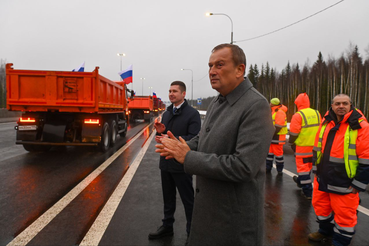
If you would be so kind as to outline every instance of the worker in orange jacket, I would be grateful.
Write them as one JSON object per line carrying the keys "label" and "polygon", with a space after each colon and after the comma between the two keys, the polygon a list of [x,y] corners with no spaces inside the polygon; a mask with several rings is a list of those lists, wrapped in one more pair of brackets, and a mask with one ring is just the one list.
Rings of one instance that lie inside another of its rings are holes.
{"label": "worker in orange jacket", "polygon": [[281,104],[279,98],[272,98],[270,102],[272,117],[275,128],[275,132],[270,146],[268,155],[266,159],[266,172],[270,174],[273,164],[274,156],[276,160],[276,166],[278,174],[282,176],[284,164],[283,151],[283,146],[286,142],[286,135],[288,131],[287,128],[287,116],[286,118],[287,107]]}
{"label": "worker in orange jacket", "polygon": [[308,199],[312,199],[312,184],[311,175],[313,151],[314,141],[321,122],[321,115],[317,110],[310,108],[310,101],[308,95],[305,93],[300,93],[295,100],[298,111],[292,117],[290,125],[290,133],[289,142],[295,153],[295,159],[298,176],[294,176],[293,179],[299,188],[302,188],[302,194]]}
{"label": "worker in orange jacket", "polygon": [[358,192],[365,191],[369,182],[369,124],[363,115],[352,106],[350,97],[344,94],[339,94],[333,98],[331,109],[326,113],[316,136],[313,152],[313,170],[316,174],[314,179],[313,196],[312,204],[316,213],[320,231],[308,234],[308,238],[313,241],[321,241],[333,236],[332,245],[349,245],[355,232],[355,227],[357,223],[357,210],[359,203],[359,196]]}

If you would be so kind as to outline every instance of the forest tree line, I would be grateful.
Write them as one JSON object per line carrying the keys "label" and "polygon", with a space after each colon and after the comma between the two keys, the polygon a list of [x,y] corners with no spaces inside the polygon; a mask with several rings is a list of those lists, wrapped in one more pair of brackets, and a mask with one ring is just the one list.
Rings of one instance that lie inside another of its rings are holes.
{"label": "forest tree line", "polygon": [[294,101],[296,97],[301,93],[306,92],[310,98],[311,108],[317,109],[323,116],[330,107],[332,98],[338,94],[346,94],[350,96],[352,101],[353,106],[361,110],[368,119],[369,113],[369,103],[368,98],[369,94],[369,50],[366,50],[368,56],[364,61],[358,51],[358,47],[350,44],[348,50],[337,59],[330,57],[325,61],[320,51],[317,59],[311,67],[307,62],[301,69],[298,63],[292,65],[288,62],[287,66],[280,72],[270,67],[268,63],[259,69],[256,64],[249,67],[248,73],[248,77],[254,85],[255,88],[269,100],[275,97],[279,98],[282,104],[286,105],[288,109],[287,117],[289,122],[293,114],[297,111]]}

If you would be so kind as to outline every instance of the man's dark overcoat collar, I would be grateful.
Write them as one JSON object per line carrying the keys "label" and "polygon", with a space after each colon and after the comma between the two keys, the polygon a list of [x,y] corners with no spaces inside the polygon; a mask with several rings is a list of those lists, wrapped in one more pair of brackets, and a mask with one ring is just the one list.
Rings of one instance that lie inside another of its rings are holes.
{"label": "man's dark overcoat collar", "polygon": [[231,106],[239,100],[245,92],[249,90],[253,85],[252,84],[247,77],[246,77],[244,81],[240,83],[237,87],[226,96],[225,97],[220,94],[219,94],[217,99],[214,101],[221,103],[225,101],[229,101],[228,102]]}

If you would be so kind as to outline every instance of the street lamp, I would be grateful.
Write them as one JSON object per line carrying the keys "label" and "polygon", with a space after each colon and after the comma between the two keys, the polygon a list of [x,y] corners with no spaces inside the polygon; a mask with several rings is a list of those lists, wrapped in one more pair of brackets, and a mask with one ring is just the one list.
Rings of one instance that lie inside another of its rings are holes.
{"label": "street lamp", "polygon": [[182,71],[187,70],[191,71],[192,75],[191,80],[191,106],[194,106],[192,105],[193,103],[193,70],[191,69],[181,69]]}
{"label": "street lamp", "polygon": [[206,13],[206,16],[215,15],[222,15],[226,16],[230,19],[231,23],[231,44],[233,44],[233,22],[231,18],[227,14],[221,13]]}
{"label": "street lamp", "polygon": [[122,71],[122,57],[127,55],[123,54],[125,53],[117,53],[117,56],[120,56],[120,71]]}
{"label": "street lamp", "polygon": [[[120,58],[120,73],[122,70],[122,57],[125,56],[125,53],[117,53],[117,57],[118,55]],[[120,78],[121,81],[124,79]]]}
{"label": "street lamp", "polygon": [[142,82],[142,97],[143,95],[143,80],[145,80],[145,78],[143,77],[141,78],[140,78]]}
{"label": "street lamp", "polygon": [[153,89],[153,87],[148,87],[150,91],[150,94],[148,95],[151,95],[151,89]]}

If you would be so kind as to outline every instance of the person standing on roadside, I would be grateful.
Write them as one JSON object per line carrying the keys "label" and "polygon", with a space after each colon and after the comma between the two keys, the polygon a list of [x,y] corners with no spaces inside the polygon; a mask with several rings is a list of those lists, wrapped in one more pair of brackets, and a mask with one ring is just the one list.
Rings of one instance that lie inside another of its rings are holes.
{"label": "person standing on roadside", "polygon": [[248,78],[244,78],[246,63],[246,58],[243,50],[236,45],[230,44],[220,44],[213,49],[209,61],[209,77],[212,88],[218,91],[219,95],[211,102],[200,132],[196,137],[187,142],[182,138],[178,139],[168,132],[169,138],[162,138],[162,144],[156,145],[158,153],[167,158],[174,158],[183,165],[186,173],[196,175],[196,194],[190,236],[188,245],[263,245],[264,227],[264,194],[265,172],[265,160],[274,130],[268,102],[252,85]]}
{"label": "person standing on roadside", "polygon": [[[190,231],[194,200],[194,192],[192,175],[184,172],[183,165],[172,159],[167,161],[164,157],[160,157],[160,162],[159,166],[161,171],[161,177],[164,205],[164,217],[162,221],[162,225],[156,231],[149,234],[149,239],[156,239],[173,235],[173,225],[175,220],[174,215],[176,208],[176,189],[179,193],[184,207],[187,222],[186,226],[187,236]],[[156,140],[159,144],[164,135],[170,130],[176,137],[180,137],[188,141],[199,133],[201,125],[201,119],[198,111],[190,106],[185,98],[186,94],[186,85],[180,81],[175,81],[171,83],[169,91],[169,98],[172,103],[163,114],[161,122],[157,121],[155,122],[154,126],[157,132]]]}
{"label": "person standing on roadside", "polygon": [[283,146],[286,142],[286,135],[288,131],[287,128],[287,116],[286,118],[287,107],[281,104],[279,98],[272,98],[270,101],[271,112],[273,121],[273,124],[275,128],[274,136],[273,137],[269,148],[269,152],[266,159],[266,172],[270,174],[273,166],[274,157],[276,161],[276,168],[279,176],[283,174],[284,163],[283,150]]}
{"label": "person standing on roadside", "polygon": [[359,191],[365,191],[369,182],[369,125],[365,117],[356,109],[352,105],[350,97],[344,94],[334,96],[331,107],[325,115],[317,134],[315,141],[313,152],[313,171],[316,173],[314,181],[312,205],[313,205],[319,225],[319,231],[308,234],[308,238],[313,241],[319,241],[328,240],[333,236],[332,244],[338,246],[349,245],[355,233],[355,227],[357,223],[357,210],[359,203]]}
{"label": "person standing on roadside", "polygon": [[313,151],[314,141],[321,122],[321,114],[316,110],[310,108],[310,101],[308,95],[305,93],[301,93],[296,97],[295,102],[298,110],[292,117],[290,125],[290,133],[289,142],[295,153],[295,159],[298,176],[294,176],[293,179],[299,188],[302,188],[302,193],[309,201],[312,197],[312,184],[311,175]]}

